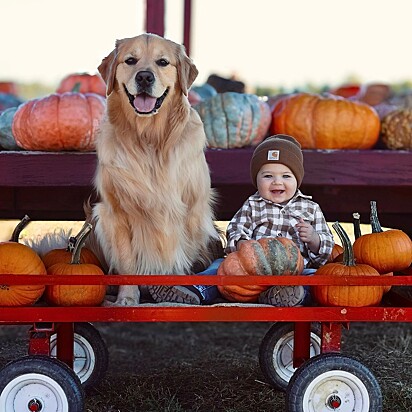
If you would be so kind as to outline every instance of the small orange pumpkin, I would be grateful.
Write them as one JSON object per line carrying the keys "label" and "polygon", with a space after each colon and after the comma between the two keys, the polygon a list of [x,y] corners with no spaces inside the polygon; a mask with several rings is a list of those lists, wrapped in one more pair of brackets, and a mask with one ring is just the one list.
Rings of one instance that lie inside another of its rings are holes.
{"label": "small orange pumpkin", "polygon": [[339,96],[329,95],[325,96],[307,93],[297,93],[281,99],[276,105],[272,113],[272,121],[270,130],[272,134],[287,134],[295,137],[300,143],[303,149],[370,149],[378,142],[380,128],[380,119],[375,109],[363,102],[351,101]]}
{"label": "small orange pumpkin", "polygon": [[[46,288],[45,297],[47,302],[52,305],[61,306],[98,306],[103,302],[106,291],[106,285],[48,285]],[[49,275],[90,275],[103,276],[104,272],[97,266],[89,263],[80,263],[80,253],[86,239],[92,228],[91,224],[87,224],[80,233],[72,254],[72,259],[70,263],[61,262],[53,265],[46,270]]]}
{"label": "small orange pumpkin", "polygon": [[355,240],[353,247],[355,258],[358,263],[364,263],[374,267],[380,274],[387,274],[391,272],[404,270],[412,264],[412,242],[408,235],[402,231],[397,229],[392,229],[383,231],[378,219],[376,202],[371,200],[371,215],[370,217],[372,229],[372,233],[361,236]]}
{"label": "small orange pumpkin", "polygon": [[95,150],[95,139],[97,130],[104,113],[106,102],[102,96],[92,93],[67,92],[62,94],[52,94],[42,98],[30,100],[20,105],[13,118],[12,132],[18,146],[26,150],[63,151],[67,150],[90,151]]}
{"label": "small orange pumpkin", "polygon": [[336,243],[335,243],[330,256],[328,260],[328,262],[334,262],[341,261],[343,254],[343,247],[340,245]]}
{"label": "small orange pumpkin", "polygon": [[104,97],[106,96],[106,85],[104,81],[100,75],[96,74],[92,75],[87,73],[73,73],[65,77],[60,83],[56,91],[56,92],[60,94],[72,91],[75,86],[79,84],[79,93],[95,93],[100,95]]}
{"label": "small orange pumpkin", "polygon": [[[18,243],[18,238],[21,231],[30,221],[29,217],[26,215],[16,227],[10,241],[0,243],[0,274],[9,274],[18,275],[22,274],[33,275],[46,275],[46,269],[41,259],[35,251],[28,246]],[[45,289],[44,285],[3,285],[0,285],[0,306],[24,306],[33,305],[42,295]]]}
{"label": "small orange pumpkin", "polygon": [[0,82],[0,93],[4,93],[9,94],[16,96],[18,96],[18,88],[16,83],[12,81],[4,81]]}
{"label": "small orange pumpkin", "polygon": [[[358,212],[354,212],[353,215],[353,220],[354,232],[355,240],[362,236],[361,232],[360,219],[360,215]],[[383,286],[383,289],[384,293],[388,293],[391,288],[390,284],[387,286]],[[393,276],[393,272],[389,272],[389,273],[382,274],[382,276]]]}
{"label": "small orange pumpkin", "polygon": [[[70,263],[72,259],[72,255],[74,248],[87,224],[86,222],[80,231],[76,236],[70,237],[68,243],[67,248],[63,249],[55,249],[51,250],[45,254],[42,258],[44,264],[46,269],[57,263]],[[99,260],[93,252],[89,249],[82,246],[80,256],[80,263],[89,263],[97,266],[103,268]]]}
{"label": "small orange pumpkin", "polygon": [[[358,307],[378,305],[382,301],[383,291],[382,286],[356,286],[326,285],[313,285],[311,288],[313,297],[320,305],[327,306],[341,306]],[[339,276],[379,276],[379,273],[371,266],[364,264],[355,264],[352,246],[349,238],[344,230],[337,221],[332,226],[336,231],[344,247],[344,251],[343,262],[338,262],[328,263],[320,267],[314,274],[314,276],[320,275]]]}
{"label": "small orange pumpkin", "polygon": [[[283,275],[297,275],[303,272],[304,260],[297,245],[292,240],[281,237],[274,238],[265,238],[257,240],[249,240],[244,242],[240,245],[239,250],[231,253],[227,256],[219,267],[217,275],[272,275],[276,276]],[[271,286],[265,285],[218,285],[218,288],[223,297],[232,302],[256,302],[260,293]]]}

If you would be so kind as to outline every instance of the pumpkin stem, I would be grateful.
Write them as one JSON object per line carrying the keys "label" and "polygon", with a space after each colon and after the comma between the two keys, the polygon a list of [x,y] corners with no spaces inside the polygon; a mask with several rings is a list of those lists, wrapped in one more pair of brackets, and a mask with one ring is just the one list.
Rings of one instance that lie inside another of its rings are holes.
{"label": "pumpkin stem", "polygon": [[381,225],[378,218],[377,212],[377,208],[376,201],[371,201],[370,203],[371,209],[370,220],[372,229],[372,233],[379,233],[383,232]]}
{"label": "pumpkin stem", "polygon": [[89,223],[85,223],[81,230],[76,237],[77,237],[77,240],[75,244],[73,249],[72,254],[71,264],[80,264],[80,260],[81,250],[83,247],[87,237],[90,233],[92,229],[92,225]]}
{"label": "pumpkin stem", "polygon": [[87,227],[88,223],[86,221],[78,233],[74,236],[70,236],[66,250],[72,253],[74,250],[75,246],[78,241],[79,237],[84,229]]}
{"label": "pumpkin stem", "polygon": [[81,82],[76,82],[73,87],[71,91],[71,92],[75,93],[79,93],[80,91],[81,86]]}
{"label": "pumpkin stem", "polygon": [[353,215],[353,221],[354,233],[355,239],[358,239],[361,235],[360,218],[360,214],[357,212],[355,212],[351,215]]}
{"label": "pumpkin stem", "polygon": [[342,244],[344,250],[343,255],[343,264],[346,266],[355,266],[355,262],[352,244],[347,234],[341,225],[336,221],[332,226],[338,235]]}
{"label": "pumpkin stem", "polygon": [[28,224],[31,220],[28,215],[25,215],[17,225],[14,230],[11,237],[10,241],[14,242],[18,242],[20,234],[22,231]]}

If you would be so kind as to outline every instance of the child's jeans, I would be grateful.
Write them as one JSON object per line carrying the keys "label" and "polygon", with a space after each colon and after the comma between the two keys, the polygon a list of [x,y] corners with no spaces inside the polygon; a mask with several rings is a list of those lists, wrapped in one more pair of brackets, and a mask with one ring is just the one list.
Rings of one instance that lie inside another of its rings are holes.
{"label": "child's jeans", "polygon": [[[310,291],[310,286],[308,285],[304,285],[305,295],[304,301],[303,302],[303,306],[307,306],[311,305],[312,301],[312,299]],[[305,268],[302,273],[302,275],[306,275],[310,276],[314,274],[315,273],[317,269],[309,268],[307,269]]]}
{"label": "child's jeans", "polygon": [[[200,292],[202,294],[203,298],[202,304],[210,304],[217,298],[221,296],[216,285],[194,285]],[[218,268],[224,259],[225,258],[219,258],[212,262],[212,264],[205,270],[195,274],[198,275],[217,275]]]}

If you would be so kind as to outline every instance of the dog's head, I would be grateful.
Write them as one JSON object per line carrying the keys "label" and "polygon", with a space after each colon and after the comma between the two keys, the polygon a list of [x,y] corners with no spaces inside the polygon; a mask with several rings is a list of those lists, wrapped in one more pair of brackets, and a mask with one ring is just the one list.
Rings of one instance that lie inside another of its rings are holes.
{"label": "dog's head", "polygon": [[137,114],[141,116],[150,116],[156,114],[167,99],[178,93],[182,93],[187,96],[188,90],[197,76],[198,72],[194,64],[187,55],[183,46],[153,34],[144,34],[137,37],[117,40],[115,49],[104,59],[98,69],[106,83],[108,96],[114,91],[124,94]]}

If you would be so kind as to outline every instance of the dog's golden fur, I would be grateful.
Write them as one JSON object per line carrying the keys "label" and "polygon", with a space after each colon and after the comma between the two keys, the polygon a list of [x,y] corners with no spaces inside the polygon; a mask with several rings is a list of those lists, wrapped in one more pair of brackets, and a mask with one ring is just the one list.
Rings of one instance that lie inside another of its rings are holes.
{"label": "dog's golden fur", "polygon": [[[107,85],[107,114],[101,125],[96,144],[98,162],[95,180],[99,201],[93,208],[93,221],[95,228],[95,235],[111,272],[126,274],[188,274],[194,262],[201,256],[207,256],[208,241],[219,238],[213,223],[213,194],[208,166],[204,154],[206,139],[202,123],[196,111],[191,108],[187,98],[188,90],[199,73],[182,46],[155,35],[144,34],[133,38],[118,40],[115,48],[102,62],[98,69]],[[139,303],[138,287],[122,286],[119,290],[116,305],[135,305]]]}

